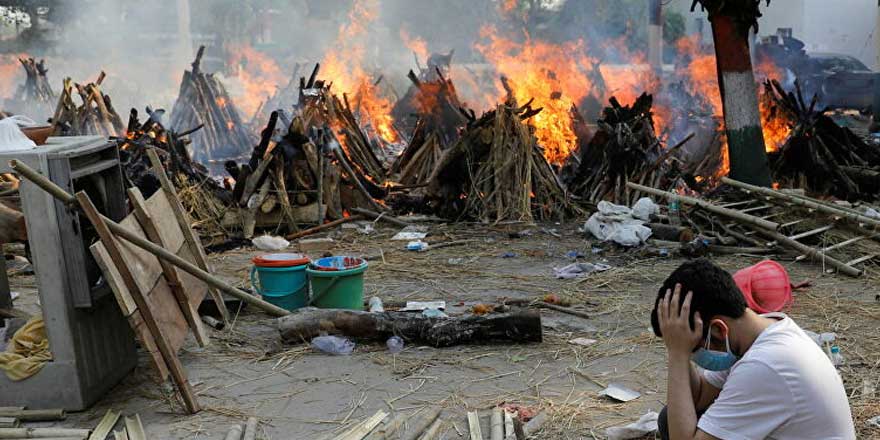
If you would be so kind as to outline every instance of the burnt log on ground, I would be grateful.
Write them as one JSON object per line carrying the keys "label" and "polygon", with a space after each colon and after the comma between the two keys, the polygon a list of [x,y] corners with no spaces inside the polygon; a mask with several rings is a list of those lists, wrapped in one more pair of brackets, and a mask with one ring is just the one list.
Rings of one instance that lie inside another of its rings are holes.
{"label": "burnt log on ground", "polygon": [[769,154],[773,180],[784,187],[802,188],[809,192],[830,195],[847,200],[876,200],[880,195],[880,182],[877,177],[880,172],[880,147],[868,144],[848,128],[840,126],[822,111],[817,109],[818,96],[814,96],[808,104],[805,100],[799,82],[795,82],[795,90],[787,93],[777,81],[767,81],[762,99],[769,99],[774,106],[771,110],[777,113],[777,117],[787,118],[791,127],[789,138],[777,151]]}
{"label": "burnt log on ground", "polygon": [[329,309],[305,308],[277,320],[282,339],[288,343],[302,343],[322,334],[340,335],[360,339],[383,341],[392,336],[399,336],[405,340],[428,344],[435,347],[446,347],[464,344],[483,344],[495,341],[503,341],[523,343],[543,341],[541,318],[539,313],[530,311],[522,312],[448,318],[438,318],[426,317],[418,313],[394,312],[373,313],[361,311]]}
{"label": "burnt log on ground", "polygon": [[173,107],[169,125],[170,130],[181,132],[199,126],[204,128],[193,135],[191,148],[193,159],[207,166],[212,160],[220,162],[244,158],[252,149],[255,139],[242,120],[239,112],[223,84],[212,74],[204,73],[201,69],[201,60],[205,49],[203,45],[199,50],[190,70],[184,72],[177,99]]}

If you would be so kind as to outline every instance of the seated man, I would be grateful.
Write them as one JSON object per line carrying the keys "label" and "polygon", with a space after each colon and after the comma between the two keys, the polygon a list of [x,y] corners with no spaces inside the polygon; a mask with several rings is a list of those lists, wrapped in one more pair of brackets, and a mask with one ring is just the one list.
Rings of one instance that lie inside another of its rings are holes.
{"label": "seated man", "polygon": [[[747,308],[744,298],[730,274],[706,259],[686,262],[672,273],[660,289],[651,317],[654,333],[663,338],[668,354],[667,406],[660,415],[661,438],[674,440],[695,439],[751,440],[764,439],[856,439],[848,400],[840,377],[828,357],[794,321],[781,313],[760,315]],[[692,366],[691,361],[704,370],[702,374]]]}

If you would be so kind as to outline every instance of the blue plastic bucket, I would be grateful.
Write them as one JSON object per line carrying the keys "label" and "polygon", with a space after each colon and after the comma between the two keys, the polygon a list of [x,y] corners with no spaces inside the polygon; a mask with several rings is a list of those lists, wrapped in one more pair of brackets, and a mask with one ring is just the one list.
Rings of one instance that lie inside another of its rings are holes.
{"label": "blue plastic bucket", "polygon": [[309,282],[306,272],[307,265],[287,267],[263,267],[255,265],[251,270],[250,277],[253,288],[263,299],[272,304],[290,311],[305,307],[308,303]]}

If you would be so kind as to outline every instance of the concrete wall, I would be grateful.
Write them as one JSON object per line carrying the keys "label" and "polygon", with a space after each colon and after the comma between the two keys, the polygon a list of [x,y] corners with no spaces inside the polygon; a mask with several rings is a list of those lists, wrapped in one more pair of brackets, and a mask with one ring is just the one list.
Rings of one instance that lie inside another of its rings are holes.
{"label": "concrete wall", "polygon": [[[761,35],[774,34],[777,28],[784,27],[793,28],[794,36],[805,41],[808,51],[843,53],[856,57],[870,67],[880,71],[875,40],[873,34],[878,22],[878,0],[772,0],[769,7],[762,6],[763,16],[759,22]],[[672,0],[667,6],[668,10],[678,11],[685,15],[689,32],[695,31],[695,18],[706,18],[706,13],[697,8],[693,13],[689,11],[692,0]],[[708,22],[706,39],[711,39]]]}

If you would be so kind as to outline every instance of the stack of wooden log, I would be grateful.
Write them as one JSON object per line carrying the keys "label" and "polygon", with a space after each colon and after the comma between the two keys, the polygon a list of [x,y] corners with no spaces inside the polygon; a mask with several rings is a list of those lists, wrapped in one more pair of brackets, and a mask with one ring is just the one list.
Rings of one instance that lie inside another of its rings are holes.
{"label": "stack of wooden log", "polygon": [[769,99],[774,105],[773,111],[790,120],[792,130],[788,141],[776,152],[769,155],[774,180],[784,187],[801,188],[813,193],[830,195],[847,200],[876,200],[880,195],[880,148],[865,142],[848,128],[840,126],[822,111],[816,108],[818,97],[814,96],[808,105],[797,82],[793,92],[786,92],[776,80],[765,83],[764,99]]}
{"label": "stack of wooden log", "polygon": [[161,188],[161,182],[149,157],[149,150],[155,150],[171,182],[177,190],[177,196],[197,227],[202,236],[210,241],[225,240],[228,233],[221,225],[224,214],[232,203],[232,191],[215,181],[205,167],[192,159],[187,149],[190,140],[186,137],[202,128],[198,127],[179,134],[167,129],[161,123],[161,112],[152,110],[148,106],[146,110],[149,116],[142,124],[136,109],[131,110],[125,136],[116,138],[118,145],[125,175],[131,186],[137,187],[147,199]]}
{"label": "stack of wooden log", "polygon": [[48,81],[47,74],[48,70],[45,65],[45,60],[37,61],[33,58],[20,58],[19,60],[26,73],[25,83],[19,86],[14,96],[4,103],[5,108],[11,111],[30,116],[35,119],[50,117],[57,98]]}
{"label": "stack of wooden log", "polygon": [[675,151],[691,137],[672,148],[664,149],[655,132],[651,111],[653,100],[651,95],[644,93],[630,106],[622,105],[613,96],[610,100],[610,107],[606,107],[598,124],[599,128],[587,146],[581,149],[577,168],[564,179],[570,191],[591,204],[604,200],[619,204],[629,205],[637,199],[638,193],[628,190],[626,182],[645,183],[653,187],[670,187],[672,183],[669,174],[673,170],[672,157]]}
{"label": "stack of wooden log", "polygon": [[471,119],[461,139],[443,153],[430,177],[426,193],[427,199],[439,215],[451,218],[466,218],[490,222],[561,218],[570,212],[572,207],[554,171],[545,158],[528,126],[523,121],[539,113],[528,104],[520,107],[510,96],[507,101],[477,119],[470,114]]}
{"label": "stack of wooden log", "polygon": [[192,150],[194,160],[204,164],[245,158],[252,148],[256,140],[243,122],[237,109],[223,84],[212,74],[207,74],[201,70],[201,61],[205,49],[203,45],[199,49],[191,70],[184,72],[177,100],[174,105],[169,126],[171,130],[182,132],[196,126],[205,127],[192,136]]}
{"label": "stack of wooden log", "polygon": [[422,80],[411,70],[408,76],[413,85],[407,94],[398,104],[398,108],[405,103],[416,111],[411,117],[416,117],[417,121],[412,132],[412,137],[407,147],[394,163],[391,172],[399,175],[397,181],[404,185],[420,185],[427,182],[443,151],[456,142],[459,138],[459,130],[468,122],[461,110],[465,106],[460,100],[452,80],[444,76],[438,67],[432,80]]}
{"label": "stack of wooden log", "polygon": [[[84,85],[73,83],[70,78],[65,78],[52,121],[55,127],[54,136],[97,135],[109,137],[123,135],[125,126],[113,107],[110,97],[101,91],[100,86],[107,75],[102,71],[95,82]],[[74,99],[74,89],[80,98],[82,104],[77,104]]]}

